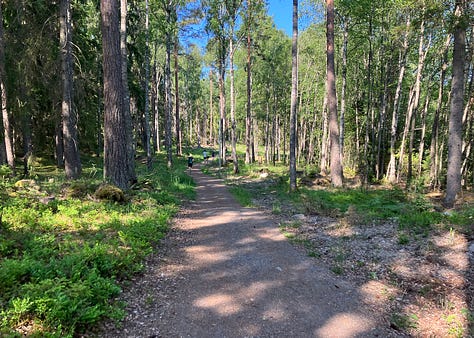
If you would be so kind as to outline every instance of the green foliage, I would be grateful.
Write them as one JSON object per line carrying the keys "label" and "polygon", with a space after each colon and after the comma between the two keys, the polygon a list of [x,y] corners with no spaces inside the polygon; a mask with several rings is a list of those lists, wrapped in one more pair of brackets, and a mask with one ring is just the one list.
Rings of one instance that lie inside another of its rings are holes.
{"label": "green foliage", "polygon": [[252,197],[251,193],[247,190],[238,186],[231,186],[229,190],[241,205],[245,207],[249,207],[252,206]]}
{"label": "green foliage", "polygon": [[[33,329],[28,334],[40,336],[72,336],[105,317],[119,318],[124,314],[121,305],[112,300],[120,291],[120,281],[129,278],[143,268],[143,260],[167,231],[168,221],[176,211],[181,199],[194,196],[192,180],[186,176],[180,166],[184,167],[180,160],[176,169],[168,170],[159,159],[159,164],[154,171],[148,172],[141,168],[137,171],[141,173],[136,189],[124,193],[127,203],[119,204],[105,200],[97,201],[88,197],[98,183],[92,179],[64,184],[59,180],[47,178],[54,173],[39,169],[38,189],[30,189],[29,185],[15,187],[3,179],[2,186],[7,187],[2,200],[2,222],[0,243],[0,335],[15,336],[18,327],[27,325]],[[57,197],[48,203],[42,202],[42,196],[47,195],[54,192],[68,198]]]}
{"label": "green foliage", "polygon": [[398,190],[373,190],[369,191],[353,190],[339,190],[335,191],[302,189],[300,197],[308,213],[334,216],[341,215],[351,210],[353,210],[364,217],[363,221],[370,221],[380,219],[386,219],[398,216],[406,207],[406,198],[403,192]]}

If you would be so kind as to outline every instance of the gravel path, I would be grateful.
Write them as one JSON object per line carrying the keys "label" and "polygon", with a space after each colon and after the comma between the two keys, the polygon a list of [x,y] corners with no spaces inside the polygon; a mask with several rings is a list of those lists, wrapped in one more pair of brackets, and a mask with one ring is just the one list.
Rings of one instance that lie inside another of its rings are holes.
{"label": "gravel path", "polygon": [[294,248],[280,232],[271,216],[253,209],[240,207],[221,180],[204,175],[197,169],[193,169],[192,175],[197,185],[197,198],[183,209],[175,220],[173,228],[157,253],[148,260],[144,275],[138,276],[121,296],[127,303],[127,316],[118,327],[109,322],[100,336],[111,337],[345,337],[386,337],[394,334],[363,301],[365,295],[355,286],[337,277],[327,269]]}

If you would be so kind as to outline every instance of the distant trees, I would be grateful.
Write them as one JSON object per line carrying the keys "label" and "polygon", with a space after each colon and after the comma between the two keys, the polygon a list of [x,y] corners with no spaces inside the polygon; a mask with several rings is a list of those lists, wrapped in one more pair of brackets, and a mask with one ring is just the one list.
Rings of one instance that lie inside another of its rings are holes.
{"label": "distant trees", "polygon": [[[445,206],[453,205],[461,188],[470,188],[474,182],[473,45],[473,3],[465,0],[440,1],[327,0],[326,7],[319,1],[310,1],[317,19],[297,34],[298,72],[292,74],[292,38],[276,27],[263,0],[193,0],[101,1],[111,9],[120,4],[118,16],[119,50],[111,39],[112,25],[102,27],[105,35],[101,36],[101,20],[108,24],[113,17],[98,16],[98,2],[93,0],[13,1],[0,3],[0,88],[2,103],[0,160],[13,168],[15,158],[24,160],[24,173],[28,174],[34,156],[56,157],[57,166],[65,166],[67,178],[76,178],[80,172],[79,147],[82,155],[104,152],[107,179],[126,188],[134,179],[135,153],[147,152],[147,161],[151,164],[152,150],[166,150],[169,167],[173,165],[173,157],[187,146],[218,146],[221,163],[226,161],[226,148],[232,147],[232,167],[236,172],[244,162],[237,155],[237,145],[245,142],[245,163],[289,164],[290,188],[296,185],[296,168],[308,174],[331,175],[332,184],[339,186],[343,176],[357,178],[363,183],[382,182],[426,189],[446,189]],[[201,50],[205,34],[194,24],[205,16],[209,40],[205,50]],[[112,150],[119,142],[124,148]]]}

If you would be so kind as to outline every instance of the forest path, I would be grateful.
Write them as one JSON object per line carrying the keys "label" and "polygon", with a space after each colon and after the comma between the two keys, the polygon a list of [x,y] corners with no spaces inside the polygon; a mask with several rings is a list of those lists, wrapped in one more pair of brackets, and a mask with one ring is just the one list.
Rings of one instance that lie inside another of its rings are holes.
{"label": "forest path", "polygon": [[294,248],[280,232],[275,220],[261,211],[241,207],[229,192],[222,180],[205,175],[197,168],[192,169],[192,175],[197,185],[197,198],[186,206],[175,218],[173,227],[157,253],[148,261],[144,274],[137,277],[121,297],[128,303],[126,317],[119,327],[107,323],[101,336],[116,337],[351,337],[386,337],[389,331],[387,325],[380,322],[377,315],[364,303],[364,294],[355,286],[336,276],[323,266]]}

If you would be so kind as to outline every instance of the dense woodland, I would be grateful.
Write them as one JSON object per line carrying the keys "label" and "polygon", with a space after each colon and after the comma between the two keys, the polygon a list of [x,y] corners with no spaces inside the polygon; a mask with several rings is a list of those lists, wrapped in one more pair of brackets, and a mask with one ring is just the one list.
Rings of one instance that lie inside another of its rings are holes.
{"label": "dense woodland", "polygon": [[[134,1],[62,0],[0,1],[0,78],[2,113],[0,160],[11,167],[17,176],[28,175],[28,162],[36,156],[54,158],[58,167],[64,167],[68,180],[81,177],[81,154],[96,154],[104,159],[104,179],[126,190],[136,179],[134,159],[142,151],[151,169],[156,151],[166,151],[168,166],[188,147],[216,147],[222,165],[229,161],[237,173],[240,163],[264,162],[270,164],[287,163],[291,174],[298,169],[330,175],[334,186],[343,185],[343,177],[358,177],[363,184],[385,182],[446,191],[445,205],[452,206],[461,188],[471,189],[474,182],[474,109],[473,80],[474,26],[473,3],[466,0],[339,0],[294,2],[294,39],[276,28],[264,0],[152,0]],[[238,158],[235,144],[245,144],[246,158]],[[298,26],[298,13],[305,23]]]}

